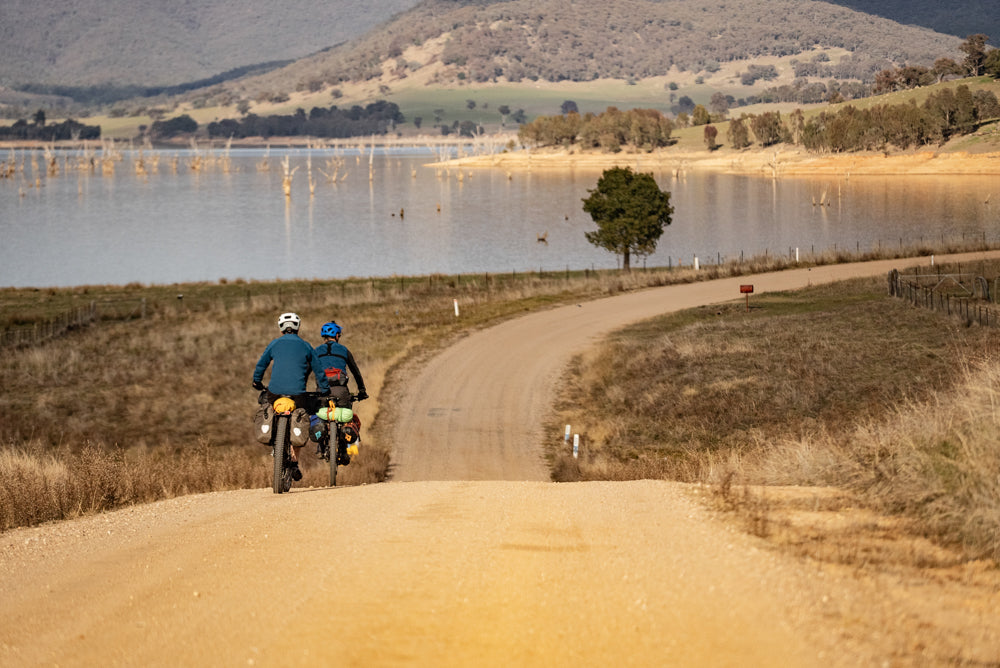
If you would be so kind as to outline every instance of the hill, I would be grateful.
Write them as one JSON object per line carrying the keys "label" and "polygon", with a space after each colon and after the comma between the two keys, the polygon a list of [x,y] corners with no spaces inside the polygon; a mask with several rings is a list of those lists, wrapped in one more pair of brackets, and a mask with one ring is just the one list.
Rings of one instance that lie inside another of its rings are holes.
{"label": "hill", "polygon": [[[651,107],[674,113],[680,102],[706,104],[718,92],[739,106],[754,104],[767,89],[809,84],[818,90],[802,103],[823,101],[830,81],[846,82],[839,90],[847,100],[867,93],[859,82],[870,83],[879,70],[905,64],[929,65],[944,55],[960,61],[960,38],[827,3],[798,0],[737,1],[704,6],[694,0],[625,0],[613,7],[595,0],[579,0],[569,5],[555,0],[502,2],[427,0],[406,10],[403,0],[394,0],[406,11],[347,42],[257,74],[230,75],[188,86],[186,90],[139,96],[139,90],[126,91],[133,99],[124,103],[121,89],[106,96],[69,91],[78,102],[56,97],[16,97],[0,89],[0,113],[22,119],[40,108],[75,117],[91,116],[107,137],[132,137],[158,118],[188,113],[201,124],[245,114],[293,114],[299,108],[364,105],[378,99],[397,103],[412,126],[402,130],[421,133],[421,124],[454,128],[462,122],[503,129],[511,111],[515,124],[526,117],[557,112],[563,100],[577,101],[581,110],[601,111],[608,106]],[[291,3],[281,19],[267,24],[267,40],[249,30],[262,31],[260,18],[245,24],[257,5],[240,12],[221,0],[157,15],[135,7],[123,9],[119,27],[144,21],[172,27],[158,30],[125,68],[120,31],[114,48],[102,48],[102,60],[93,62],[92,72],[112,73],[127,69],[130,78],[111,78],[118,84],[141,79],[147,57],[155,54],[159,66],[179,73],[196,54],[203,73],[244,62],[251,50],[255,59],[289,55],[315,47],[314,32],[333,37],[320,19],[297,40],[287,30],[306,24],[312,2]],[[52,20],[52,29],[39,43],[63,44],[68,55],[83,42],[58,20]],[[25,40],[15,27],[23,18],[0,24],[12,41],[0,41],[0,51]],[[990,18],[977,0],[955,6],[956,15]],[[35,56],[35,68],[47,61],[53,81],[64,60],[49,53]],[[357,20],[374,22],[398,5],[381,3]],[[176,63],[163,35],[169,35],[173,46],[199,38]],[[232,54],[208,67],[211,51],[228,43]],[[321,16],[349,13],[350,3],[336,3]],[[23,67],[24,55],[0,60],[0,67]],[[13,9],[32,13],[25,0],[14,0]],[[932,24],[930,9],[911,18]],[[98,13],[97,0],[79,0]],[[899,12],[889,2],[882,13]]]}
{"label": "hill", "polygon": [[124,85],[173,85],[211,77],[229,70],[275,60],[293,60],[361,35],[391,16],[414,5],[416,0],[284,0],[277,4],[268,0],[199,0],[195,2],[133,2],[129,0],[62,0],[53,3],[28,0],[4,0],[0,5],[0,85],[38,84],[84,86],[107,84]]}
{"label": "hill", "polygon": [[250,96],[265,90],[311,90],[344,82],[382,78],[405,79],[430,66],[438,68],[429,83],[551,81],[638,80],[674,71],[712,73],[728,62],[771,57],[801,56],[812,59],[820,49],[841,49],[848,55],[814,70],[825,78],[871,80],[876,72],[892,65],[913,64],[929,65],[943,55],[957,57],[960,39],[827,3],[792,0],[740,1],[707,6],[696,0],[624,0],[613,5],[597,0],[585,0],[569,4],[556,0],[517,0],[501,3],[427,0],[358,40],[300,60],[284,68],[240,82]]}
{"label": "hill", "polygon": [[688,0],[629,0],[613,5],[596,2],[493,2],[481,0],[378,0],[369,3],[358,0],[287,0],[279,10],[265,0],[202,0],[196,3],[133,3],[122,0],[72,0],[56,3],[7,0],[0,6],[0,87],[33,84],[72,86],[116,85],[165,86],[196,81],[260,63],[294,60],[319,54],[283,73],[299,82],[326,70],[351,77],[375,73],[385,59],[399,58],[407,46],[445,35],[451,39],[446,58],[468,61],[469,77],[490,78],[499,66],[507,78],[539,76],[549,80],[579,80],[594,76],[641,77],[675,63],[681,70],[755,55],[799,53],[815,45],[842,45],[861,59],[887,59],[897,63],[926,59],[928,50],[939,55],[941,44],[956,44],[943,35],[962,37],[974,32],[1000,36],[1000,19],[987,0],[965,0],[944,6],[926,0],[917,2],[854,0],[831,3],[803,0],[735,1],[706,5]]}

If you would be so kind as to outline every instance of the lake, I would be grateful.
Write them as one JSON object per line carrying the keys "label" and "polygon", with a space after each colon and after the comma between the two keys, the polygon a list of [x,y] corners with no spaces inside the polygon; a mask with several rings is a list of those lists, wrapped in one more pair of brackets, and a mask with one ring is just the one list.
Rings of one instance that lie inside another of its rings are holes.
{"label": "lake", "polygon": [[[574,169],[564,172],[441,169],[425,166],[441,157],[436,149],[302,149],[264,149],[153,151],[125,150],[111,162],[113,173],[103,171],[101,157],[61,151],[55,158],[60,173],[48,177],[41,152],[16,152],[19,174],[0,181],[0,287],[34,287],[233,280],[313,279],[405,275],[617,268],[618,258],[589,244],[583,234],[596,228],[581,205],[601,174],[599,169]],[[980,239],[997,242],[999,195],[996,176],[766,178],[693,172],[682,175],[653,171],[661,188],[671,192],[675,213],[647,266],[705,264],[747,255],[821,252],[830,249],[868,250],[877,246]],[[284,159],[291,174],[290,198],[283,194]],[[94,158],[94,170],[77,166]],[[310,195],[309,160],[315,188]]]}

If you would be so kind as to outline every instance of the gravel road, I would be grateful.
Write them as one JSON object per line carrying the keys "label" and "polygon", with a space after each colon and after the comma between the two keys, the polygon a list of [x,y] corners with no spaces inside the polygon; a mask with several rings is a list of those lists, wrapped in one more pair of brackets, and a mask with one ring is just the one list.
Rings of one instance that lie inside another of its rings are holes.
{"label": "gravel road", "polygon": [[[401,481],[428,480],[548,480],[548,473],[540,451],[540,426],[554,394],[556,382],[572,357],[626,324],[669,312],[741,299],[740,284],[753,284],[755,294],[787,290],[859,276],[885,276],[902,262],[891,261],[825,266],[689,284],[666,286],[533,313],[474,333],[452,345],[425,365],[390,409],[396,421],[393,479]],[[966,262],[984,255],[955,256]],[[929,265],[931,259],[922,259],[920,264]]]}
{"label": "gravel road", "polygon": [[811,562],[780,553],[717,516],[699,499],[704,489],[661,481],[561,484],[547,483],[538,430],[560,372],[570,356],[622,324],[675,309],[739,298],[738,284],[753,282],[756,292],[788,289],[862,273],[885,275],[899,261],[802,270],[658,289],[536,313],[466,337],[429,361],[404,391],[395,418],[397,440],[393,483],[348,488],[296,489],[286,496],[255,490],[188,496],[78,520],[0,533],[0,666],[197,666],[598,665],[752,666],[871,665],[901,656],[899,646],[886,647],[878,625],[894,624],[898,610],[870,587]]}

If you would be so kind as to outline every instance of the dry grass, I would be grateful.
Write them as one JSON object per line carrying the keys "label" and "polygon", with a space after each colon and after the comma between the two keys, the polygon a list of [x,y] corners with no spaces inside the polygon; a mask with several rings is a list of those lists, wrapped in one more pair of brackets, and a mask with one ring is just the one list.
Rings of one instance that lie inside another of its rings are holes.
{"label": "dry grass", "polygon": [[262,486],[267,484],[266,469],[260,461],[262,453],[232,448],[219,449],[200,443],[185,449],[183,453],[167,449],[156,450],[108,448],[90,444],[77,448],[48,448],[37,440],[0,449],[0,530],[103,511],[122,506],[192,493]]}
{"label": "dry grass", "polygon": [[935,393],[928,401],[900,408],[886,420],[861,426],[841,445],[837,464],[830,475],[881,509],[915,518],[928,533],[950,544],[960,545],[966,552],[1000,561],[1000,402],[1000,366],[995,359],[982,359],[964,370],[960,381],[955,387]]}
{"label": "dry grass", "polygon": [[[0,470],[4,529],[189,492],[268,484],[267,450],[248,437],[257,394],[249,387],[252,369],[262,348],[275,334],[275,318],[282,311],[295,310],[303,317],[305,338],[316,340],[319,325],[332,318],[346,326],[344,341],[358,357],[372,399],[356,406],[364,425],[361,456],[340,473],[343,485],[385,481],[390,467],[389,425],[380,417],[379,400],[403,362],[447,343],[454,335],[538,308],[652,286],[778,269],[790,265],[786,259],[771,257],[694,270],[498,275],[440,276],[323,282],[206,284],[0,291],[0,322],[29,322],[92,299],[146,300],[145,319],[106,320],[35,347],[5,350],[0,359]],[[807,409],[820,416],[836,414],[838,404],[822,407],[823,383],[816,378],[789,394],[782,383],[805,374],[764,366],[748,375],[771,383],[747,395],[747,377],[732,373],[699,387],[696,361],[713,347],[699,339],[710,331],[704,324],[688,333],[668,331],[656,346],[670,345],[670,355],[691,365],[692,374],[678,398],[692,405],[720,402],[713,410],[729,420],[715,424],[716,417],[663,428],[673,420],[653,391],[649,369],[626,367],[644,387],[635,403],[626,392],[603,413],[619,414],[618,406],[629,404],[649,414],[648,438],[628,451],[618,450],[623,436],[633,439],[632,415],[624,411],[618,421],[595,420],[584,441],[588,463],[555,459],[555,479],[669,477],[687,480],[711,479],[758,452],[765,437],[798,438],[812,432],[801,419],[791,433],[782,427],[788,414]],[[725,343],[714,346],[719,364],[750,358],[751,343],[732,339],[740,328],[730,324]],[[765,429],[756,426],[758,415],[731,413],[730,396],[757,396]],[[303,485],[326,485],[326,471],[306,450]],[[943,341],[924,341],[916,330],[911,343],[933,362]],[[813,346],[819,351],[836,348],[836,336],[853,337],[849,323]],[[822,254],[806,261],[819,264],[859,258],[843,254]],[[775,348],[793,347],[780,327],[768,334]],[[670,360],[649,358],[650,367],[671,374]],[[831,393],[830,401],[851,404],[853,392]],[[762,397],[783,397],[781,405],[768,405]],[[845,425],[869,413],[845,414]],[[455,318],[452,299],[460,300],[461,318]],[[943,377],[931,363],[930,383]],[[701,320],[727,321],[712,311]],[[831,377],[835,364],[816,365]]]}
{"label": "dry grass", "polygon": [[750,485],[832,486],[846,490],[849,503],[885,510],[912,521],[911,529],[934,537],[940,543],[960,547],[968,556],[1000,558],[1000,461],[996,404],[1000,387],[1000,367],[993,359],[1000,333],[992,329],[963,327],[946,318],[886,297],[881,282],[870,280],[813,288],[792,294],[760,296],[748,315],[741,305],[697,309],[630,327],[572,364],[551,430],[562,441],[562,425],[570,424],[583,435],[580,460],[573,460],[564,446],[553,450],[553,474],[556,480],[658,478],[713,484],[723,507],[739,512],[755,535],[785,534],[771,516],[774,502]]}
{"label": "dry grass", "polygon": [[[405,278],[332,282],[163,286],[92,287],[61,290],[0,290],[0,311],[5,322],[29,323],[88,300],[125,299],[134,304],[146,299],[146,318],[120,321],[111,318],[33,347],[6,349],[0,360],[0,529],[74,516],[185,493],[268,485],[268,451],[250,438],[257,393],[250,388],[251,371],[264,345],[276,335],[276,316],[292,309],[304,318],[303,337],[317,343],[320,324],[334,318],[345,327],[344,341],[357,357],[372,399],[355,406],[364,426],[361,454],[339,474],[338,484],[367,484],[387,479],[391,452],[380,435],[379,400],[388,377],[406,358],[444,344],[457,333],[565,300],[612,294],[685,277],[683,272],[649,272],[628,275],[577,273]],[[303,458],[304,485],[327,485],[328,468],[307,449]],[[461,318],[454,316],[453,302],[457,297],[461,305]]]}

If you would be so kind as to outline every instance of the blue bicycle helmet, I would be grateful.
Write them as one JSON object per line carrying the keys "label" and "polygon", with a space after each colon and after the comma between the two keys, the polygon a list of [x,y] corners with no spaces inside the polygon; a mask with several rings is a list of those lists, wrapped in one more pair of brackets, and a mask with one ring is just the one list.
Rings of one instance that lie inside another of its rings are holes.
{"label": "blue bicycle helmet", "polygon": [[335,322],[331,321],[323,325],[321,331],[321,336],[325,337],[336,338],[342,332],[342,328]]}

